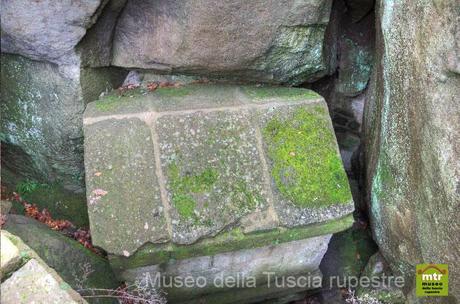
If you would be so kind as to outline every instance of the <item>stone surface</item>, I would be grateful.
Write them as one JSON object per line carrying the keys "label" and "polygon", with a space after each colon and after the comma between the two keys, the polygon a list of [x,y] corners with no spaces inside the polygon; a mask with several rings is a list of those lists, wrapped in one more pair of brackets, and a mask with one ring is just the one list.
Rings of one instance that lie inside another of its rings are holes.
{"label": "stone surface", "polygon": [[93,242],[113,254],[129,256],[145,243],[191,244],[237,227],[243,235],[283,227],[293,228],[315,223],[333,221],[352,212],[353,204],[326,107],[321,98],[311,91],[298,89],[223,85],[189,85],[175,88],[161,88],[151,93],[141,88],[126,92],[123,96],[111,95],[88,105],[85,115],[85,158],[88,202]]}
{"label": "stone surface", "polygon": [[[57,66],[49,63],[34,61],[16,55],[2,54],[2,62],[1,79],[2,84],[1,97],[1,105],[2,117],[0,137],[2,142],[2,183],[14,190],[17,185],[24,182],[29,182],[37,184],[50,183],[59,184],[61,188],[76,192],[82,192],[83,184],[83,151],[82,116],[86,102],[96,99],[100,93],[117,85],[122,79],[124,73],[112,68],[102,69],[82,68],[79,64],[73,65]],[[84,202],[80,201],[80,208],[84,211]]]}
{"label": "stone surface", "polygon": [[393,274],[388,264],[380,253],[376,253],[369,259],[368,263],[362,273],[361,277],[365,276],[371,279],[374,278],[378,278],[379,286],[374,288],[372,287],[365,288],[361,286],[358,287],[356,291],[356,296],[360,298],[367,296],[374,298],[384,303],[401,304],[405,303],[406,299],[404,295],[403,290],[395,286],[394,283],[388,284],[388,280],[386,281],[381,278],[384,276],[389,276],[393,275]]}
{"label": "stone surface", "polygon": [[114,41],[114,51],[113,65],[125,67],[149,69],[159,72],[174,74],[179,73],[272,82],[297,83],[314,80],[327,73],[328,66],[323,45],[325,32],[329,19],[331,0],[296,1],[238,1],[234,2],[208,1],[159,1],[154,4],[147,0],[128,1],[117,25]]}
{"label": "stone surface", "polygon": [[[62,234],[52,230],[43,224],[33,219],[18,215],[10,214],[4,228],[4,229],[18,237],[38,254],[38,255],[46,264],[54,269],[70,286],[76,290],[81,290],[91,288],[103,288],[110,289],[117,288],[120,284],[115,278],[107,260],[106,260],[87,249],[77,242]],[[90,303],[114,303],[110,300],[96,299]]]}
{"label": "stone surface", "polygon": [[93,25],[101,10],[107,1],[95,0],[91,0],[80,3],[70,1],[60,2],[50,1],[2,0],[1,3],[2,8],[1,13],[1,46],[2,52],[11,53],[22,55],[35,60],[44,60],[57,63],[75,63],[76,57],[74,53],[74,49],[77,44],[83,37],[90,26]]}
{"label": "stone surface", "polygon": [[9,278],[1,284],[1,297],[2,303],[7,304],[45,303],[59,304],[64,303],[72,304],[76,303],[83,304],[87,302],[67,285],[64,281],[50,271],[51,270],[34,259],[30,259],[23,267],[17,271]]}
{"label": "stone surface", "polygon": [[449,55],[458,53],[459,13],[458,1],[377,1],[377,48],[376,65],[365,113],[365,139],[367,170],[366,174],[372,226],[376,242],[395,274],[404,274],[407,282],[414,282],[414,265],[425,262],[444,263],[449,265],[449,284],[451,301],[460,300],[460,224],[457,216],[460,210],[459,174],[460,170],[460,120],[458,101],[460,94],[460,76],[449,67]]}
{"label": "stone surface", "polygon": [[2,277],[6,274],[14,270],[20,266],[21,259],[18,248],[9,240],[2,230],[1,235],[1,260],[0,258],[1,268],[0,277]]}
{"label": "stone surface", "polygon": [[332,282],[330,278],[338,278],[342,288],[347,279],[347,278],[354,277],[358,278],[366,265],[369,259],[378,249],[372,238],[370,230],[363,227],[358,227],[357,225],[345,231],[334,234],[329,244],[328,250],[325,255],[321,263],[320,268],[324,276],[325,281],[324,288],[337,288],[337,279]]}
{"label": "stone surface", "polygon": [[[168,300],[173,303],[183,302],[204,296],[207,304],[210,296],[215,299],[224,294],[231,292],[235,293],[235,289],[229,286],[218,287],[216,283],[221,278],[239,278],[241,283],[239,290],[244,290],[243,286],[250,284],[248,280],[254,280],[255,286],[260,287],[269,284],[275,287],[275,277],[280,281],[283,277],[303,275],[313,280],[314,275],[321,279],[321,274],[318,270],[319,264],[327,248],[331,235],[325,235],[302,240],[284,243],[278,245],[274,244],[259,248],[236,251],[209,256],[204,256],[176,261],[172,261],[168,263],[126,270],[119,275],[126,282],[143,281],[147,284],[147,279],[154,283],[155,287],[163,289],[167,294]],[[199,277],[206,283],[198,288],[169,288],[168,283],[171,277],[185,278],[189,276]],[[253,295],[261,296],[275,292],[268,290],[257,293],[252,291]],[[233,303],[236,299],[226,300],[221,297],[224,303],[229,302]],[[312,286],[307,286],[303,289],[314,289],[315,285],[312,282]],[[248,298],[240,297],[240,301],[248,302]],[[154,278],[164,277],[166,281]],[[316,287],[322,285],[317,282]],[[245,279],[246,283],[242,284]]]}

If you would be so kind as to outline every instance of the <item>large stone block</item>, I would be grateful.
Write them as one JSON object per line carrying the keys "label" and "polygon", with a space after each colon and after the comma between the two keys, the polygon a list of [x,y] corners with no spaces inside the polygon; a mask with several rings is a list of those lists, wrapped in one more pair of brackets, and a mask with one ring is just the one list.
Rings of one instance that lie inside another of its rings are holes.
{"label": "large stone block", "polygon": [[165,73],[178,73],[254,80],[258,81],[300,83],[317,79],[325,74],[328,68],[323,47],[332,0],[296,1],[289,0],[277,1],[160,1],[136,0],[128,2],[120,18],[115,32],[113,64],[117,66],[143,68]]}
{"label": "large stone block", "polygon": [[349,214],[354,208],[325,103],[320,97],[311,91],[297,89],[199,85],[190,85],[177,88],[163,88],[151,93],[139,91],[128,92],[125,97],[109,96],[88,105],[85,115],[85,156],[88,204],[94,242],[112,254],[130,255],[147,242],[159,243],[192,244],[201,239],[213,236],[231,227],[239,226],[245,234],[282,227],[295,227],[332,220]]}
{"label": "large stone block", "polygon": [[[324,100],[312,91],[300,89],[268,87],[190,84],[185,86],[158,89],[153,92],[140,88],[122,94],[114,93],[88,105],[84,117],[86,175],[88,205],[93,243],[109,251],[112,266],[123,280],[132,281],[146,271],[155,274],[179,276],[186,270],[196,276],[208,274],[210,280],[218,275],[229,276],[239,272],[260,276],[261,269],[286,269],[279,274],[297,274],[301,267],[295,263],[304,260],[309,266],[302,269],[319,273],[318,265],[327,248],[329,234],[349,228],[352,222],[353,202]],[[192,294],[182,288],[177,291],[177,299],[195,298],[206,293],[226,292],[209,286]],[[286,259],[286,268],[276,261],[276,256]],[[253,265],[249,261],[249,257],[257,256]],[[174,291],[167,289],[172,300]],[[260,294],[271,294],[269,288]],[[247,300],[257,295],[246,294]]]}

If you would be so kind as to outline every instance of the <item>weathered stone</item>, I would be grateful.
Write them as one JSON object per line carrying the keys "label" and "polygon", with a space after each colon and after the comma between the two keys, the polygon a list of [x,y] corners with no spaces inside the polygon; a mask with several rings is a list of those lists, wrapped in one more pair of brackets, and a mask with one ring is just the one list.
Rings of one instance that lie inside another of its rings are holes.
{"label": "weathered stone", "polygon": [[348,5],[346,0],[338,0],[333,3],[331,15],[331,20],[328,27],[327,44],[326,49],[330,50],[332,60],[330,64],[333,76],[324,78],[308,86],[320,93],[326,100],[333,116],[334,128],[339,132],[350,131],[358,134],[361,130],[363,111],[363,106],[366,99],[365,91],[368,85],[374,61],[375,20],[373,10],[358,22],[353,22],[353,11]]}
{"label": "weathered stone", "polygon": [[[74,2],[37,1],[15,0],[1,0],[1,46],[2,52],[17,54],[36,60],[43,60],[58,63],[73,64],[78,61],[74,49],[78,42],[84,37],[86,30],[94,24],[107,0],[91,0],[80,3]],[[110,32],[105,32],[105,36],[110,39]],[[113,25],[117,18],[113,18]]]}
{"label": "weathered stone", "polygon": [[158,1],[154,4],[147,0],[128,1],[117,25],[114,41],[114,53],[113,64],[124,67],[149,69],[159,72],[174,74],[179,73],[272,82],[297,83],[314,80],[326,73],[328,68],[323,47],[324,38],[332,1],[328,0],[300,1],[239,1],[235,2],[207,1]]}
{"label": "weathered stone", "polygon": [[7,304],[45,303],[59,304],[64,303],[72,304],[76,303],[81,304],[87,303],[80,295],[73,290],[49,268],[34,259],[30,259],[23,267],[17,271],[9,278],[1,284],[1,297],[2,303]]}
{"label": "weathered stone", "polygon": [[[86,102],[96,99],[101,92],[113,88],[123,77],[123,73],[114,68],[102,69],[83,68],[79,65],[73,65],[57,66],[49,63],[33,61],[17,55],[2,54],[1,83],[2,81],[1,100],[2,121],[1,126],[2,154],[2,182],[13,189],[22,182],[31,182],[36,184],[55,183],[71,191],[82,192],[83,184],[83,160],[82,115]],[[85,214],[84,203],[80,198],[80,208]]]}
{"label": "weathered stone", "polygon": [[328,250],[325,255],[321,263],[320,268],[324,276],[325,282],[324,286],[327,288],[332,288],[348,286],[347,280],[352,277],[358,278],[366,265],[369,259],[378,249],[371,236],[370,230],[360,227],[353,227],[345,231],[334,234],[329,244]]}
{"label": "weathered stone", "polygon": [[[121,278],[129,282],[140,281],[145,284],[149,280],[156,288],[165,290],[169,301],[175,303],[198,298],[204,294],[206,298],[206,303],[209,303],[209,296],[213,295],[214,300],[220,298],[223,303],[235,303],[235,298],[224,300],[222,295],[231,292],[235,293],[234,287],[244,291],[244,286],[251,284],[249,280],[255,282],[254,287],[270,285],[275,286],[275,278],[279,278],[277,284],[284,278],[303,275],[311,280],[311,286],[304,286],[305,290],[321,287],[321,274],[318,270],[319,264],[326,250],[331,234],[302,240],[284,243],[279,245],[274,244],[259,248],[236,251],[209,256],[204,256],[162,264],[126,270],[120,274]],[[202,281],[200,288],[169,288],[168,283],[171,278],[185,278],[191,274]],[[223,281],[219,288],[218,280],[223,279],[227,280],[230,276],[241,281],[238,287],[226,286]],[[269,295],[276,292],[269,289],[256,293],[252,291],[253,295],[260,297]],[[239,299],[248,302],[251,296],[247,295]],[[317,277],[316,286],[313,277]]]}
{"label": "weathered stone", "polygon": [[459,14],[458,1],[452,0],[427,2],[423,1],[377,1],[377,62],[365,114],[365,139],[367,170],[366,174],[372,226],[376,240],[382,253],[396,275],[404,274],[409,285],[414,283],[414,265],[425,262],[449,264],[449,293],[452,298],[460,299],[460,223],[457,218],[460,208],[459,176],[460,168],[460,120],[458,101],[460,94],[460,77],[449,68],[449,54],[458,52]]}
{"label": "weathered stone", "polygon": [[[343,37],[340,41],[340,50],[341,54],[339,62],[339,70],[338,74],[337,87],[336,89],[338,93],[350,97],[354,97],[363,91],[366,87],[370,77],[373,60],[372,54],[372,50],[369,45],[369,41],[361,42],[361,43],[347,37]],[[373,20],[370,17],[369,20]]]}
{"label": "weathered stone", "polygon": [[[34,250],[43,261],[57,272],[72,288],[85,292],[85,289],[98,288],[112,289],[117,288],[120,284],[115,278],[108,261],[90,251],[77,242],[62,234],[52,230],[43,224],[33,219],[17,215],[10,215],[4,227],[4,229],[18,237]],[[109,299],[93,299],[91,303],[114,303]]]}
{"label": "weathered stone", "polygon": [[95,243],[112,252],[112,248],[120,248],[115,252],[122,255],[125,250],[131,252],[128,248],[138,248],[147,242],[162,242],[168,240],[169,236],[163,207],[160,197],[160,190],[157,177],[155,163],[154,150],[151,131],[144,122],[136,118],[122,120],[112,119],[98,122],[91,128],[85,127],[85,145],[89,149],[85,149],[88,201],[88,209],[90,213],[91,232]]}
{"label": "weathered stone", "polygon": [[0,258],[1,266],[0,276],[2,279],[4,275],[16,269],[20,266],[21,258],[18,249],[4,233],[2,230],[1,235],[1,260]]}
{"label": "weathered stone", "polygon": [[301,89],[243,87],[224,85],[189,85],[176,88],[161,88],[151,93],[141,88],[127,93],[121,97],[111,95],[89,105],[85,113],[85,156],[88,204],[93,242],[115,255],[131,255],[145,243],[192,244],[203,238],[209,238],[238,226],[240,236],[281,227],[299,228],[304,225],[335,220],[352,212],[353,206],[347,179],[340,160],[327,109],[319,96],[310,91]]}
{"label": "weathered stone", "polygon": [[360,298],[367,296],[374,298],[384,303],[404,304],[406,300],[402,289],[395,286],[395,282],[383,279],[386,275],[387,278],[393,274],[389,266],[380,253],[376,253],[370,258],[368,263],[362,273],[360,277],[366,277],[372,280],[379,282],[378,286],[372,287],[365,287],[359,286],[356,291],[356,296]]}

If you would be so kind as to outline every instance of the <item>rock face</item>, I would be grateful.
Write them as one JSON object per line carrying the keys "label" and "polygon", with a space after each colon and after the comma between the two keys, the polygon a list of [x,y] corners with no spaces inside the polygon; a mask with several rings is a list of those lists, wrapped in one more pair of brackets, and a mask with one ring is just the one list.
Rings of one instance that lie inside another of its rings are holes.
{"label": "rock face", "polygon": [[377,14],[377,64],[370,89],[370,97],[365,116],[365,128],[368,193],[371,204],[372,227],[380,249],[395,273],[407,275],[407,282],[413,282],[414,265],[424,262],[449,264],[450,274],[450,296],[460,300],[460,281],[460,225],[458,218],[460,207],[460,154],[460,121],[458,97],[460,93],[460,76],[456,67],[459,61],[459,7],[457,1],[378,1]]}
{"label": "rock face", "polygon": [[[45,263],[56,271],[71,287],[84,293],[86,289],[96,288],[113,289],[117,288],[120,284],[115,278],[111,268],[106,260],[87,249],[75,241],[60,233],[52,230],[43,224],[33,219],[22,216],[10,214],[4,228],[9,232],[17,236],[36,252]],[[90,303],[114,303],[109,299],[92,299]]]}
{"label": "rock face", "polygon": [[83,182],[82,127],[82,115],[86,102],[96,99],[101,92],[113,88],[125,74],[113,68],[100,69],[84,68],[79,65],[66,65],[58,66],[49,63],[34,61],[17,55],[1,54],[2,63],[1,78],[2,85],[1,100],[2,121],[1,125],[2,143],[2,180],[7,183],[16,184],[23,180],[31,180],[50,183],[57,182],[61,184],[66,188],[74,191],[81,190]]}
{"label": "rock face", "polygon": [[56,183],[71,191],[83,193],[82,114],[86,103],[95,100],[101,92],[112,89],[122,83],[124,73],[115,68],[105,68],[95,69],[90,67],[108,67],[111,61],[111,44],[116,20],[125,2],[124,0],[92,0],[79,3],[72,1],[62,2],[44,1],[2,0],[1,21],[2,70],[1,75],[2,88],[1,97],[2,122],[1,127],[2,157],[2,183],[13,189],[19,183],[26,181]]}
{"label": "rock face", "polygon": [[160,1],[136,0],[128,2],[117,25],[114,42],[114,65],[124,67],[149,69],[164,73],[178,73],[244,79],[248,80],[290,83],[294,84],[317,79],[327,73],[327,55],[323,48],[324,36],[329,17],[331,4],[331,0],[297,1],[188,1]]}

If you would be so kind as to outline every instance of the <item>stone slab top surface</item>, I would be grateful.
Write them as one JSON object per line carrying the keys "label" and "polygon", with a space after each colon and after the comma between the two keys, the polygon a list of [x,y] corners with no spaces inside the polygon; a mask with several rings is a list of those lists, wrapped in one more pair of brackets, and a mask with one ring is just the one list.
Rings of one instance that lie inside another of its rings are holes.
{"label": "stone slab top surface", "polygon": [[84,118],[86,183],[89,215],[93,242],[111,254],[130,256],[146,243],[159,244],[190,245],[204,239],[213,239],[218,235],[236,229],[245,236],[268,233],[277,229],[292,229],[339,219],[351,213],[354,207],[346,175],[342,164],[327,107],[321,96],[309,90],[295,88],[246,86],[211,84],[192,84],[176,87],[160,88],[152,92],[142,87],[120,93],[114,92],[88,105]]}

